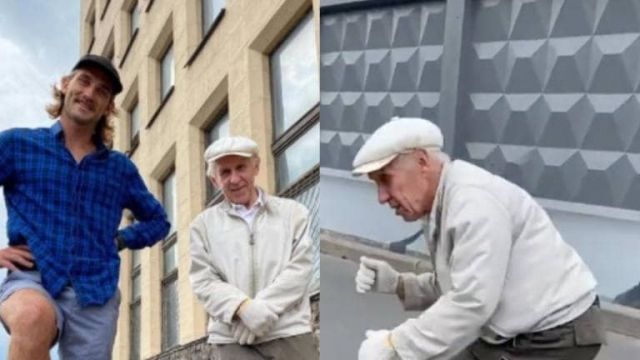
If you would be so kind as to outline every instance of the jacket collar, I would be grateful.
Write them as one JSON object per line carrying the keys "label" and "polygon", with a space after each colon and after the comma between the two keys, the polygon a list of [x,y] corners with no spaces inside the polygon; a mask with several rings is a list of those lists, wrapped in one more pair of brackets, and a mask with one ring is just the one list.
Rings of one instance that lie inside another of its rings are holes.
{"label": "jacket collar", "polygon": [[[269,206],[272,201],[272,196],[268,195],[260,186],[256,186],[258,193],[258,197],[256,203],[265,208],[265,211],[269,209]],[[220,204],[223,210],[228,213],[234,211],[238,207],[242,205],[234,204],[228,201],[225,197]]]}
{"label": "jacket collar", "polygon": [[440,176],[439,181],[434,200],[430,213],[425,216],[424,220],[433,224],[434,221],[436,221],[436,214],[443,209],[441,209],[443,203],[444,191],[445,184],[447,179],[447,175],[451,164],[449,161],[445,161],[443,164]]}

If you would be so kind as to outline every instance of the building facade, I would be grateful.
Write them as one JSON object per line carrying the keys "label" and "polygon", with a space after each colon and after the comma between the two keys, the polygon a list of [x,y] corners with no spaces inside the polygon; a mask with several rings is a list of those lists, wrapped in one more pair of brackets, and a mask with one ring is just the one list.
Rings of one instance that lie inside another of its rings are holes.
{"label": "building facade", "polygon": [[[220,200],[221,194],[210,186],[206,178],[203,153],[207,145],[219,137],[231,134],[252,137],[258,144],[262,161],[257,183],[270,193],[298,199],[311,210],[314,250],[318,253],[319,103],[318,38],[319,1],[315,0],[270,0],[258,1],[236,0],[81,0],[81,53],[100,54],[111,58],[121,74],[124,90],[115,100],[120,113],[114,121],[115,131],[114,148],[126,153],[138,167],[148,187],[164,205],[172,225],[170,235],[152,248],[122,252],[120,289],[123,294],[113,359],[181,358],[191,353],[207,358],[213,356],[204,345],[207,317],[192,291],[189,280],[189,223],[204,209]],[[316,254],[315,269],[309,292],[316,304],[319,297],[319,258]],[[128,214],[124,214],[123,225],[136,221]]]}
{"label": "building facade", "polygon": [[322,227],[330,237],[341,236],[403,253],[425,251],[418,224],[404,224],[388,209],[379,206],[372,182],[350,176],[352,159],[370,134],[394,115],[428,118],[438,124],[444,133],[445,151],[454,158],[466,160],[506,178],[530,192],[543,205],[562,234],[594,272],[606,315],[607,328],[613,340],[622,337],[635,349],[635,356],[640,353],[639,271],[640,195],[640,31],[639,2],[635,0],[605,1],[554,0],[546,1],[476,0],[427,1],[323,0],[321,6],[321,139]]}

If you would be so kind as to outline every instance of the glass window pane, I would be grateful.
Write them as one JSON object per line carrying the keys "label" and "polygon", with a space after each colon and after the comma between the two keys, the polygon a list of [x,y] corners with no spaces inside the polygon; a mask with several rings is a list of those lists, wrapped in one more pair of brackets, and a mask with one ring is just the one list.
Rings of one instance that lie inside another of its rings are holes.
{"label": "glass window pane", "polygon": [[318,214],[319,208],[319,184],[316,183],[303,192],[292,197],[297,201],[305,205],[309,210],[310,214],[309,233],[313,242],[313,274],[308,293],[313,294],[320,291],[320,239],[319,235],[320,231]]}
{"label": "glass window pane", "polygon": [[129,250],[131,251],[131,255],[132,263],[131,261],[132,267],[132,269],[134,269],[138,266],[140,265],[140,250]]}
{"label": "glass window pane", "polygon": [[139,107],[137,102],[132,109],[130,114],[131,120],[131,137],[132,139],[138,134],[140,126],[140,120]]}
{"label": "glass window pane", "polygon": [[277,138],[319,102],[319,69],[317,64],[316,51],[315,32],[311,15],[310,13],[271,55],[271,64],[272,92],[275,126],[275,137]]}
{"label": "glass window pane", "polygon": [[171,45],[165,54],[162,59],[162,70],[161,78],[162,94],[162,99],[164,99],[168,93],[170,88],[174,85],[174,69],[173,48]]}
{"label": "glass window pane", "polygon": [[219,138],[229,136],[230,132],[229,131],[229,116],[227,112],[216,121],[211,129],[208,133],[207,138],[207,142],[206,146],[208,146]]}
{"label": "glass window pane", "polygon": [[140,314],[140,302],[131,306],[130,311],[130,360],[140,360]]}
{"label": "glass window pane", "polygon": [[203,23],[203,28],[202,26],[203,33],[203,37],[207,33],[217,17],[220,12],[224,6],[225,2],[224,0],[201,0],[202,5]]}
{"label": "glass window pane", "polygon": [[163,278],[170,274],[171,272],[177,268],[177,249],[176,242],[164,250],[163,255]]}
{"label": "glass window pane", "polygon": [[141,296],[141,282],[140,275],[138,272],[138,274],[132,277],[132,290],[131,301],[134,301]]}
{"label": "glass window pane", "polygon": [[131,30],[131,34],[130,34],[132,37],[136,29],[138,29],[139,25],[139,11],[137,2],[135,2],[132,8],[130,16],[131,22],[131,27],[130,25]]}
{"label": "glass window pane", "polygon": [[319,163],[320,159],[319,148],[319,140],[320,128],[319,123],[317,123],[292,144],[281,154],[277,157],[278,191],[285,189],[287,187],[302,175]]}
{"label": "glass window pane", "polygon": [[179,337],[179,316],[178,312],[179,306],[177,283],[177,278],[170,282],[163,284],[162,289],[162,349],[165,350],[174,346],[178,345]]}
{"label": "glass window pane", "polygon": [[175,174],[173,171],[165,180],[163,183],[163,206],[167,214],[170,225],[170,229],[169,234],[175,233],[176,216],[177,212],[176,207],[177,205],[175,199]]}
{"label": "glass window pane", "polygon": [[[229,117],[228,113],[226,113],[218,119],[214,124],[214,125],[206,135],[206,141],[205,148],[207,147],[215,141],[220,138],[225,137],[230,135],[229,126]],[[208,176],[206,176],[206,199],[207,203],[217,196],[220,191],[212,185]]]}

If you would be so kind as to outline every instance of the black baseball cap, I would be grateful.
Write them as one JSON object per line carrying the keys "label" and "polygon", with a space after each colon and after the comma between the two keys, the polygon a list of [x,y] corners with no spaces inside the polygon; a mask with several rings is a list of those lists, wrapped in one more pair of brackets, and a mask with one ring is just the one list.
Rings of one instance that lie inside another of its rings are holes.
{"label": "black baseball cap", "polygon": [[91,54],[87,54],[80,58],[76,65],[71,69],[74,70],[90,66],[96,66],[102,69],[107,75],[111,80],[113,96],[121,92],[123,88],[119,75],[116,69],[108,58],[99,55]]}

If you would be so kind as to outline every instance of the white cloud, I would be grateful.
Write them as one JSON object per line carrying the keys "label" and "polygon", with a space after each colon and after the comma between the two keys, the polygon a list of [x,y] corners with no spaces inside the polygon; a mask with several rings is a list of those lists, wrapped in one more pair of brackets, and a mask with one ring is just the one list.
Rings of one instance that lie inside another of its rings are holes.
{"label": "white cloud", "polygon": [[4,130],[13,127],[37,127],[50,125],[51,121],[44,110],[44,106],[51,100],[50,93],[51,85],[56,82],[56,79],[43,73],[31,57],[17,44],[8,39],[0,38],[0,48],[2,52],[0,59],[0,71],[3,75],[0,79],[0,129]]}

